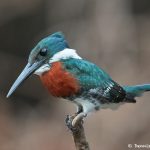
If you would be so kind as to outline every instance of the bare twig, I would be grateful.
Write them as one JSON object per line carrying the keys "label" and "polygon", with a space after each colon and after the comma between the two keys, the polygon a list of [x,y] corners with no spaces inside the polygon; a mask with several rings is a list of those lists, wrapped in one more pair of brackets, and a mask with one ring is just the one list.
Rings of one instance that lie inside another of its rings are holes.
{"label": "bare twig", "polygon": [[66,120],[66,124],[69,129],[72,133],[72,134],[76,148],[76,150],[90,150],[88,142],[87,143],[86,138],[83,125],[83,120],[79,120],[73,128],[72,123],[72,121],[75,116],[67,116]]}

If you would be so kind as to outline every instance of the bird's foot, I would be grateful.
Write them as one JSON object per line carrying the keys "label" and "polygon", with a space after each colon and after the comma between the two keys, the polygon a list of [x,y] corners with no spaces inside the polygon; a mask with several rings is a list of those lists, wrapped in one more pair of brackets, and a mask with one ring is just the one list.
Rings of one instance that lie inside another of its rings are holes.
{"label": "bird's foot", "polygon": [[77,116],[73,116],[67,115],[67,116],[65,121],[68,128],[72,131],[76,131],[78,127],[76,126],[83,123],[83,118],[87,116],[87,114],[82,112],[82,113],[75,115]]}
{"label": "bird's foot", "polygon": [[74,127],[81,121],[83,122],[83,118],[87,116],[87,114],[83,112],[82,112],[78,114],[73,118],[72,123],[73,128]]}
{"label": "bird's foot", "polygon": [[72,122],[74,118],[74,116],[68,115],[67,116],[65,121],[68,128],[72,131],[76,131],[76,128],[72,126]]}

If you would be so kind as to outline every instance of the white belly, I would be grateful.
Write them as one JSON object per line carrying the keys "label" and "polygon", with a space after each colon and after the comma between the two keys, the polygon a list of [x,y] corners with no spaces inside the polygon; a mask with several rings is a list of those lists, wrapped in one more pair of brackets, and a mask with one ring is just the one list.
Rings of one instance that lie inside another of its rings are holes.
{"label": "white belly", "polygon": [[88,113],[96,110],[94,109],[99,105],[101,105],[99,103],[95,104],[91,102],[88,100],[83,99],[79,98],[78,98],[74,100],[76,104],[77,103],[79,106],[80,104],[83,108],[83,112]]}

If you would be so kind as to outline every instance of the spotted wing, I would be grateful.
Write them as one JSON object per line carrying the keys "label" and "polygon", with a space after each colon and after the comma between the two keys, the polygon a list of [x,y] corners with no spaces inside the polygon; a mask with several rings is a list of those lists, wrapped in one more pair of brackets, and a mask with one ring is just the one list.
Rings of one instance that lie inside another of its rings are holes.
{"label": "spotted wing", "polygon": [[81,89],[78,95],[82,97],[89,98],[99,99],[101,102],[102,103],[111,103],[109,102],[117,103],[123,100],[125,96],[125,92],[122,87],[112,80],[110,76],[103,70],[94,64],[85,60],[77,59],[70,59],[66,60],[63,60],[64,67],[73,75],[76,77],[80,84]]}

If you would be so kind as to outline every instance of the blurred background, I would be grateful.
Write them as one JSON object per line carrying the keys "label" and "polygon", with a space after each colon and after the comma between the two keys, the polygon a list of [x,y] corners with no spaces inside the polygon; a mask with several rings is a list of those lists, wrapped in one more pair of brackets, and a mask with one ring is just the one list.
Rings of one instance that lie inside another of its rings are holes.
{"label": "blurred background", "polygon": [[[122,85],[128,85],[146,83],[150,83],[150,4],[150,0],[89,0],[29,0],[0,0],[0,62],[1,66],[0,73],[0,150],[75,150],[75,146],[70,133],[64,123],[65,115],[75,113],[75,106],[63,100],[58,100],[50,96],[40,82],[38,76],[33,76],[29,79],[8,99],[5,97],[10,87],[27,62],[29,52],[36,44],[40,39],[56,31],[63,31],[69,43],[71,48],[77,49],[78,53],[83,57],[95,63],[105,69],[112,77],[116,81]],[[126,104],[121,106],[118,110],[114,111],[108,109],[99,111],[98,113],[92,114],[86,119],[85,124],[86,134],[92,150],[128,150],[128,144],[150,144],[150,93],[146,93],[136,104]]]}

